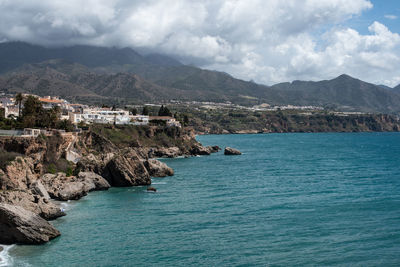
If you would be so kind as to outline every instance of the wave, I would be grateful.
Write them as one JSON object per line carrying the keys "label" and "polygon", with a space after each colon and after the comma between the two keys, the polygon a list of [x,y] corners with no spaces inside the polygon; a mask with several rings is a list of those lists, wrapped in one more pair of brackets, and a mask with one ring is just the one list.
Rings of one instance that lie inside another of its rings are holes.
{"label": "wave", "polygon": [[11,256],[9,254],[9,250],[16,245],[0,245],[3,249],[0,253],[0,265],[1,267],[6,266],[12,266],[13,264],[13,260]]}

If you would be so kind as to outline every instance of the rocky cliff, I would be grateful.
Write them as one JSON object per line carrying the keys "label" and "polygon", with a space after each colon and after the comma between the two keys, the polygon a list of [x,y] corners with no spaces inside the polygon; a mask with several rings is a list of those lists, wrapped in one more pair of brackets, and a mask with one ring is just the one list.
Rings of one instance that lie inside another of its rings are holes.
{"label": "rocky cliff", "polygon": [[219,147],[204,147],[195,140],[193,130],[170,127],[133,127],[129,126],[121,127],[96,125],[81,134],[62,134],[57,132],[49,136],[40,136],[36,138],[8,137],[0,138],[0,233],[9,233],[0,235],[0,243],[8,244],[12,243],[35,244],[45,242],[61,234],[45,220],[52,220],[65,215],[64,211],[55,201],[77,200],[94,190],[106,190],[111,186],[128,186],[151,185],[151,177],[159,177],[172,176],[175,172],[165,164],[153,158],[166,157],[205,155],[218,151]]}

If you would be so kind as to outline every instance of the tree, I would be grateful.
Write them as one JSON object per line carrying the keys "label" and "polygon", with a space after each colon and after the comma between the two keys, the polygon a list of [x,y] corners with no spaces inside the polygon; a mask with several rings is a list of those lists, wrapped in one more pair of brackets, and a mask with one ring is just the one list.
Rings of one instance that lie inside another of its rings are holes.
{"label": "tree", "polygon": [[27,128],[32,127],[38,126],[47,120],[44,109],[43,108],[41,103],[38,98],[30,95],[25,99],[24,106],[22,110],[22,117],[23,127]]}
{"label": "tree", "polygon": [[158,112],[158,116],[170,116],[170,117],[172,116],[172,112],[166,107],[165,107],[162,105],[159,110]]}
{"label": "tree", "polygon": [[132,108],[131,111],[132,115],[137,115],[138,112],[136,108]]}
{"label": "tree", "polygon": [[22,102],[24,99],[23,95],[20,93],[18,93],[15,98],[16,102],[18,105],[18,116],[20,119],[21,115],[21,108]]}
{"label": "tree", "polygon": [[144,106],[142,111],[142,115],[149,115],[149,110],[147,106]]}
{"label": "tree", "polygon": [[189,121],[189,118],[187,114],[185,114],[184,117],[183,122],[185,126],[188,125]]}
{"label": "tree", "polygon": [[72,132],[74,129],[74,125],[68,120],[61,120],[57,122],[56,128],[65,130],[67,132]]}
{"label": "tree", "polygon": [[164,113],[164,106],[162,105],[159,110],[158,112],[158,116],[165,116],[163,115]]}
{"label": "tree", "polygon": [[61,110],[59,106],[53,106],[51,110],[48,112],[49,120],[49,125],[51,128],[55,128],[59,119],[61,114]]}

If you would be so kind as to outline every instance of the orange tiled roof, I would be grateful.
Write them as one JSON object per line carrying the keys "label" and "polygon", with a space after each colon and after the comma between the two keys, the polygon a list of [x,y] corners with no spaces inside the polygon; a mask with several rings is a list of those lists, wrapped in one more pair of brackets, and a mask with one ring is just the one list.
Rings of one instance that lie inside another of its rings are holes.
{"label": "orange tiled roof", "polygon": [[41,102],[50,103],[60,103],[60,104],[64,102],[61,100],[53,99],[41,98],[39,99]]}

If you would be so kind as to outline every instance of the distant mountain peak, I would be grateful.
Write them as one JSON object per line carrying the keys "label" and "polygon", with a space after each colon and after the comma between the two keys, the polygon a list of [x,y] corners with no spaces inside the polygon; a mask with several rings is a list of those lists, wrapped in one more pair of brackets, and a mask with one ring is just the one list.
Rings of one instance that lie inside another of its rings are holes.
{"label": "distant mountain peak", "polygon": [[336,78],[334,79],[356,79],[356,78],[349,76],[351,75],[346,74],[342,74],[340,75]]}

